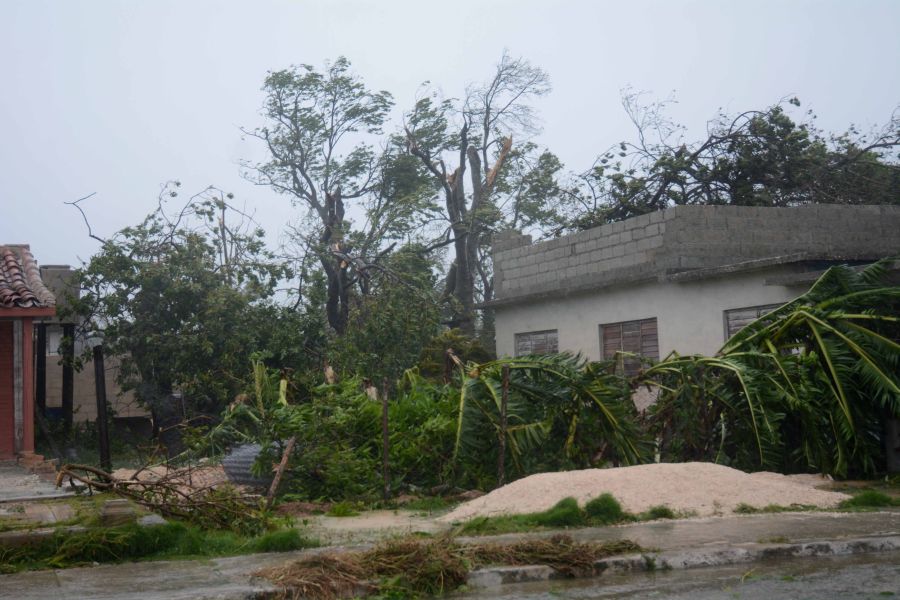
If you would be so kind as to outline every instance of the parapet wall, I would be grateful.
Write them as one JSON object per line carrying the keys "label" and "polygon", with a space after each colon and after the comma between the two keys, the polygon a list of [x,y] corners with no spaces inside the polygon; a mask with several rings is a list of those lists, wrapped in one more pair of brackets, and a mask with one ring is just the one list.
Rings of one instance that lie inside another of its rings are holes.
{"label": "parapet wall", "polygon": [[681,272],[799,254],[808,260],[870,260],[900,254],[900,206],[809,205],[787,208],[725,206],[679,206],[532,245],[530,237],[513,232],[505,232],[495,237],[493,251],[495,302],[501,304],[526,298],[600,288],[613,284],[659,279]]}

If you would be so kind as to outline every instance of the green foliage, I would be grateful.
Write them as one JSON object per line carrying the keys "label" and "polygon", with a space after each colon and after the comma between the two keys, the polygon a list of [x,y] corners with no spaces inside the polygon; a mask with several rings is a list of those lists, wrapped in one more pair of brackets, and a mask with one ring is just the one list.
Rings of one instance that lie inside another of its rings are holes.
{"label": "green foliage", "polygon": [[900,506],[900,500],[897,499],[875,490],[865,490],[840,503],[841,508],[879,507],[883,507]]}
{"label": "green foliage", "polygon": [[612,523],[620,521],[624,518],[625,514],[620,503],[609,493],[605,493],[588,501],[585,506],[585,511],[590,518],[601,523]]}
{"label": "green foliage", "polygon": [[381,273],[372,277],[366,289],[366,294],[355,298],[351,305],[348,330],[344,334],[331,340],[329,351],[330,361],[339,373],[349,376],[356,375],[370,379],[380,388],[382,378],[396,379],[417,360],[426,344],[438,333],[440,326],[440,310],[435,297],[434,263],[424,257],[420,249],[415,247],[405,247],[385,259]]}
{"label": "green foliage", "polygon": [[266,533],[258,537],[249,537],[229,532],[204,530],[177,522],[171,522],[161,525],[143,526],[132,524],[113,528],[93,527],[81,532],[59,531],[37,542],[16,547],[0,547],[0,564],[5,572],[29,569],[64,568],[96,562],[103,563],[143,560],[225,556],[253,552],[283,552],[316,546],[294,529],[282,530]]}
{"label": "green foliage", "polygon": [[789,115],[801,104],[796,98],[761,110],[749,110],[734,116],[720,113],[710,125],[708,137],[692,142],[683,140],[683,127],[671,122],[664,112],[670,100],[643,105],[639,93],[627,92],[622,103],[638,131],[637,142],[623,142],[600,155],[591,168],[577,179],[572,193],[585,209],[570,222],[574,228],[588,228],[677,205],[700,204],[758,206],[791,206],[810,203],[864,204],[897,204],[900,192],[896,158],[890,154],[900,145],[900,121],[895,114],[881,131],[861,132],[852,126],[843,134],[826,134],[815,127],[815,115],[809,110],[800,123]]}
{"label": "green foliage", "polygon": [[555,505],[546,511],[534,515],[534,520],[535,524],[546,527],[574,527],[585,524],[585,514],[579,506],[576,500],[572,496],[561,500]]}
{"label": "green foliage", "polygon": [[291,528],[267,532],[261,535],[253,541],[253,551],[266,553],[273,552],[287,552],[310,547],[311,545],[310,541],[304,538],[297,529]]}
{"label": "green foliage", "polygon": [[503,359],[480,365],[470,365],[466,373],[462,373],[455,452],[459,462],[476,461],[495,465],[502,389],[502,369],[505,364],[510,368],[507,441],[511,472],[520,475],[543,471],[592,466],[599,458],[619,464],[636,464],[648,456],[648,445],[638,427],[627,381],[613,374],[610,363],[591,363],[578,356],[564,354]]}
{"label": "green foliage", "polygon": [[746,469],[772,468],[784,472],[815,470],[842,476],[875,473],[884,468],[883,421],[900,414],[900,337],[900,287],[889,282],[885,261],[857,271],[847,267],[831,267],[805,294],[745,327],[727,342],[716,357],[682,357],[674,354],[645,371],[638,382],[660,389],[659,399],[651,412],[650,427],[661,440],[660,452],[664,460],[713,460]]}
{"label": "green foliage", "polygon": [[662,505],[658,505],[649,508],[646,512],[641,514],[641,520],[647,520],[674,519],[678,517],[673,510],[666,506]]}
{"label": "green foliage", "polygon": [[[247,441],[259,442],[263,448],[257,466],[261,470],[279,460],[283,443],[292,436],[296,437],[296,447],[290,461],[289,475],[283,489],[300,497],[313,500],[374,499],[381,491],[381,402],[368,397],[362,379],[350,378],[336,384],[319,386],[311,390],[308,401],[297,404],[288,396],[280,398],[278,374],[267,370],[258,360],[254,367],[257,383],[252,397],[230,407],[219,424],[204,438],[218,446]],[[393,489],[435,486],[445,482],[449,472],[455,422],[452,388],[429,383],[414,372],[407,372],[389,405],[390,460]]]}
{"label": "green foliage", "polygon": [[[159,208],[137,226],[125,228],[104,243],[100,251],[79,271],[82,296],[72,306],[91,327],[104,330],[106,352],[121,360],[118,382],[124,390],[134,390],[139,400],[157,414],[171,412],[171,394],[175,389],[183,392],[189,412],[218,412],[242,385],[251,351],[266,348],[268,333],[277,329],[282,311],[265,303],[278,281],[289,273],[263,246],[263,230],[229,221],[234,212],[222,195],[209,190],[203,195],[191,199],[176,215],[166,213],[162,195]],[[177,197],[177,182],[162,192],[170,198]]]}
{"label": "green foliage", "polygon": [[358,505],[356,503],[345,501],[335,503],[328,511],[326,515],[334,517],[348,517],[357,516],[361,513],[357,510]]}
{"label": "green foliage", "polygon": [[579,507],[576,500],[570,497],[561,500],[548,510],[542,512],[491,517],[475,517],[458,526],[457,532],[464,535],[491,535],[509,533],[527,532],[545,528],[604,526],[639,520],[649,520],[669,518],[675,518],[675,513],[665,506],[656,506],[638,516],[629,513],[623,510],[621,504],[611,495],[607,493],[589,501],[583,509]]}
{"label": "green foliage", "polygon": [[488,362],[494,358],[491,352],[485,348],[479,340],[468,336],[458,329],[447,329],[431,339],[422,350],[418,365],[419,373],[424,377],[431,379],[452,378],[456,370],[455,364],[447,355],[447,350],[452,350],[463,364]]}

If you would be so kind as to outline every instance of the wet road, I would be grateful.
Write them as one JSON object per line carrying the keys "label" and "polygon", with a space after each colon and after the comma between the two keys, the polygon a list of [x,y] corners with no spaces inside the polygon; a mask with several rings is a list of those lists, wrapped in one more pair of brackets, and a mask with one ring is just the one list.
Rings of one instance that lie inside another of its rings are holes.
{"label": "wet road", "polygon": [[900,598],[900,553],[884,553],[833,558],[827,557],[785,560],[774,563],[665,572],[643,575],[614,576],[582,581],[508,585],[496,592],[486,591],[460,595],[459,598],[474,598],[496,600],[573,600],[618,599],[715,600],[722,599],[745,600],[829,600],[833,599],[882,600],[893,597]]}

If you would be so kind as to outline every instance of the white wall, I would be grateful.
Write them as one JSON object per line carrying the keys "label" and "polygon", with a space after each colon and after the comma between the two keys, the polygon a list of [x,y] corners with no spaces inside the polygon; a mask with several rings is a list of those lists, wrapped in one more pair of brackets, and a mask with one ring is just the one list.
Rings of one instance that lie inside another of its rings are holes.
{"label": "white wall", "polygon": [[498,307],[496,311],[496,339],[498,356],[514,356],[514,337],[516,333],[553,329],[558,329],[560,351],[579,351],[589,358],[597,361],[600,357],[599,324],[657,317],[660,359],[676,349],[680,354],[713,354],[721,347],[725,339],[723,311],[731,309],[786,302],[804,293],[805,287],[765,286],[766,277],[788,272],[783,267],[769,269],[683,283],[661,283],[653,282],[608,288],[596,292]]}

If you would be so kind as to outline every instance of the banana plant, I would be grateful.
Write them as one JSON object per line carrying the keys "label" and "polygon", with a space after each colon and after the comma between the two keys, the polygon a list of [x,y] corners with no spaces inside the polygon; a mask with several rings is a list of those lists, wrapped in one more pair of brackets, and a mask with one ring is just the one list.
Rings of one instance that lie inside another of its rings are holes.
{"label": "banana plant", "polygon": [[674,354],[643,372],[634,383],[658,388],[661,395],[649,418],[664,450],[669,450],[674,458],[699,458],[733,462],[746,468],[813,469],[842,476],[852,473],[871,474],[879,470],[884,450],[880,447],[885,419],[900,417],[900,288],[892,278],[894,262],[888,259],[859,270],[844,266],[830,267],[805,294],[758,319],[732,336],[714,357],[682,357]]}
{"label": "banana plant", "polygon": [[490,456],[496,452],[496,442],[501,431],[500,418],[503,366],[509,367],[509,388],[507,410],[506,448],[515,468],[520,474],[549,468],[588,467],[602,460],[629,465],[639,463],[648,457],[649,448],[639,429],[626,381],[613,373],[612,363],[592,363],[577,355],[561,354],[503,359],[461,369],[458,417],[454,458],[465,452]]}

